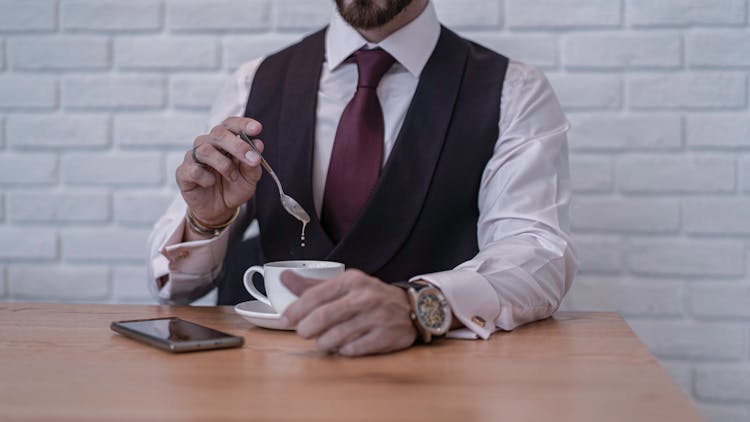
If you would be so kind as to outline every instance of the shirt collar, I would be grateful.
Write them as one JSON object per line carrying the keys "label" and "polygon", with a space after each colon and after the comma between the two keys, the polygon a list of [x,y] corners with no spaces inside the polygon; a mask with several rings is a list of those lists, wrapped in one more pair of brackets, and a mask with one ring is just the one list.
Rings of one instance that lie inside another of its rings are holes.
{"label": "shirt collar", "polygon": [[414,76],[418,78],[437,44],[441,28],[432,2],[429,2],[424,11],[415,19],[377,44],[369,43],[351,26],[341,17],[337,10],[334,11],[326,36],[326,59],[329,70],[333,70],[341,64],[354,52],[365,46],[369,48],[380,47],[391,55]]}

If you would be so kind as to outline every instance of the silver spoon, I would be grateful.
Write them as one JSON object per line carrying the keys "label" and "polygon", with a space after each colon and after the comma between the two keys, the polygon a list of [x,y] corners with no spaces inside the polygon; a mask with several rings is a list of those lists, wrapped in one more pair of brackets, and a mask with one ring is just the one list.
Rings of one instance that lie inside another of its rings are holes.
{"label": "silver spoon", "polygon": [[310,217],[308,214],[298,202],[288,195],[284,193],[282,186],[277,176],[271,167],[263,157],[261,153],[254,144],[247,136],[244,132],[240,132],[239,136],[244,141],[250,145],[253,150],[257,153],[261,160],[261,165],[274,180],[278,188],[282,205],[287,212],[298,220],[303,223],[303,240],[304,238],[304,228],[310,221]]}

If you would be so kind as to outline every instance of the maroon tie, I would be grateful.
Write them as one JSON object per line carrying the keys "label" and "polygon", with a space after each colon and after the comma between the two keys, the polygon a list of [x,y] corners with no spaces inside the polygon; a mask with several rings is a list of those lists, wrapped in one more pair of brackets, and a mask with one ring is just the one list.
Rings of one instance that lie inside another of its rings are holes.
{"label": "maroon tie", "polygon": [[380,173],[383,157],[384,130],[383,115],[376,89],[381,79],[396,60],[381,48],[369,50],[359,50],[352,55],[358,67],[358,85],[354,95],[343,111],[336,133],[327,176],[321,216],[323,226],[333,240],[337,243],[346,235],[360,213],[375,185]]}

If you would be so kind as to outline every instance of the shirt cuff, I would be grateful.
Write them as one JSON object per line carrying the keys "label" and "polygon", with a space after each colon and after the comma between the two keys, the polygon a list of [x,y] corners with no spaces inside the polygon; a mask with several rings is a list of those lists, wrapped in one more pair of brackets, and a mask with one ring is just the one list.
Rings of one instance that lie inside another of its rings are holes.
{"label": "shirt cuff", "polygon": [[451,330],[446,337],[467,339],[476,338],[488,339],[497,328],[494,323],[500,313],[500,305],[495,291],[490,284],[479,274],[470,270],[452,270],[416,276],[409,281],[423,280],[428,282],[440,289],[450,305],[455,316],[463,323],[466,328]]}
{"label": "shirt cuff", "polygon": [[155,281],[166,276],[170,277],[158,292],[158,298],[163,301],[188,301],[195,298],[196,294],[203,293],[219,275],[227,249],[231,232],[230,228],[224,229],[219,236],[207,239],[188,242],[182,242],[186,225],[185,218],[177,220],[162,244],[159,248],[159,253],[152,261]]}

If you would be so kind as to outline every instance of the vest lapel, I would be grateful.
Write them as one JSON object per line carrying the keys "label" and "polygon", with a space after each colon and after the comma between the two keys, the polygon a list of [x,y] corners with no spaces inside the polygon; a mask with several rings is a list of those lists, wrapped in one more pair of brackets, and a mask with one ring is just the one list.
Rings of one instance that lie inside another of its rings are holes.
{"label": "vest lapel", "polygon": [[[290,238],[290,250],[293,256],[299,258],[314,258],[321,259],[333,249],[334,244],[323,229],[315,212],[312,190],[312,169],[317,99],[319,84],[325,51],[325,29],[302,41],[306,48],[297,48],[291,59],[286,76],[285,86],[282,99],[278,133],[277,172],[287,194],[295,198],[311,217],[311,221],[307,228],[305,249],[300,246],[298,234]],[[279,212],[284,212],[283,208],[279,207]]]}
{"label": "vest lapel", "polygon": [[406,240],[421,212],[447,134],[463,76],[468,55],[468,47],[459,37],[443,27],[438,43],[423,71],[400,133],[373,194],[349,233],[333,250],[327,259],[346,263],[348,267],[358,268],[370,274],[377,272],[393,257]]}

